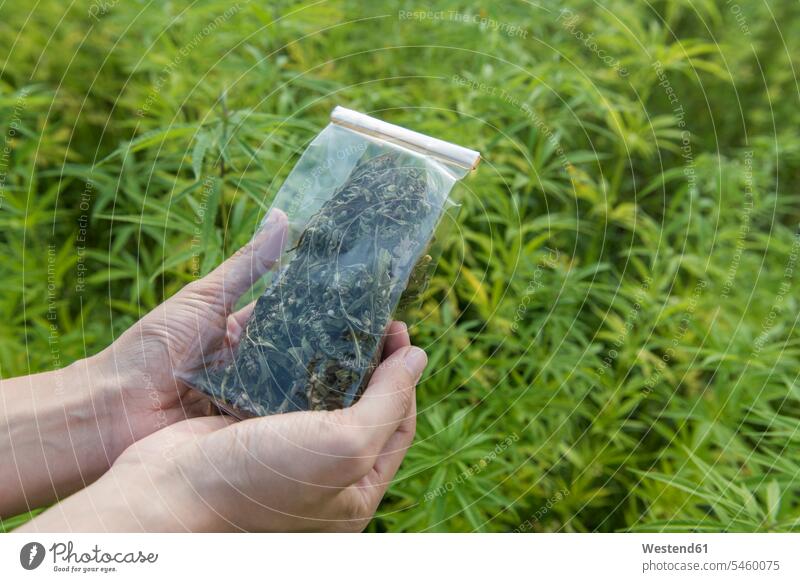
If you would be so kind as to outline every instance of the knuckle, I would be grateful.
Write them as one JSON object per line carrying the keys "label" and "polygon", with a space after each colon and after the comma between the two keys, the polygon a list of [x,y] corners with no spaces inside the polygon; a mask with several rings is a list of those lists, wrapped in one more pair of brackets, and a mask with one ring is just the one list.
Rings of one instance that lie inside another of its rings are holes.
{"label": "knuckle", "polygon": [[365,504],[361,502],[360,496],[353,495],[346,499],[340,509],[339,523],[343,531],[351,533],[358,533],[364,530],[369,523],[374,512],[369,509]]}
{"label": "knuckle", "polygon": [[417,424],[417,420],[416,415],[410,413],[404,425],[404,428],[409,436],[409,440],[413,440],[416,434]]}
{"label": "knuckle", "polygon": [[334,452],[338,457],[347,459],[360,456],[363,451],[363,445],[357,437],[352,428],[341,427],[335,434],[332,443]]}
{"label": "knuckle", "polygon": [[190,302],[199,302],[206,303],[214,298],[219,291],[218,290],[213,279],[204,278],[192,281],[183,287],[180,293],[181,298]]}
{"label": "knuckle", "polygon": [[329,454],[333,459],[338,471],[348,480],[356,480],[366,474],[371,467],[370,446],[361,436],[357,427],[340,424],[331,429],[327,435]]}
{"label": "knuckle", "polygon": [[373,403],[379,406],[388,412],[392,418],[401,418],[405,416],[408,411],[412,401],[413,395],[412,383],[401,377],[394,377],[381,380],[381,386],[372,393],[368,393],[362,398],[369,399],[373,399]]}
{"label": "knuckle", "polygon": [[373,467],[374,463],[374,459],[369,456],[362,456],[357,458],[353,458],[350,469],[350,475],[356,478],[353,480],[357,480],[368,474]]}
{"label": "knuckle", "polygon": [[409,409],[412,397],[412,383],[410,379],[398,378],[392,382],[391,389],[392,389],[391,398],[395,407],[394,411],[398,417],[404,416]]}
{"label": "knuckle", "polygon": [[251,241],[244,245],[239,248],[234,254],[232,258],[239,259],[253,254],[255,247],[254,243]]}

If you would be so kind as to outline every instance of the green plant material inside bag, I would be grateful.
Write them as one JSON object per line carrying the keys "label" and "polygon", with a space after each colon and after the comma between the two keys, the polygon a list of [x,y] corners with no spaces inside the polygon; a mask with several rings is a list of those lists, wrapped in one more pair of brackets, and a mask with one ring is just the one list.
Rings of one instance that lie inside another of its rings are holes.
{"label": "green plant material inside bag", "polygon": [[[365,153],[345,182],[309,221],[296,246],[288,252],[289,261],[256,304],[231,364],[208,374],[197,385],[215,398],[221,405],[239,416],[259,416],[297,410],[332,410],[352,405],[359,397],[381,355],[385,330],[410,280],[428,275],[430,259],[426,252],[442,208],[430,199],[426,169],[406,164],[402,155],[394,153],[371,156]],[[415,295],[425,283],[414,280]]]}

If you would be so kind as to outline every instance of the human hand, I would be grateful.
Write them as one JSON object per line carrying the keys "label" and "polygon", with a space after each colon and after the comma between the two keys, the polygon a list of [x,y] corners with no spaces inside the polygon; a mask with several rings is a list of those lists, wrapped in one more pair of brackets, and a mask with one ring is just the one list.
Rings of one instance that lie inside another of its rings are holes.
{"label": "human hand", "polygon": [[15,469],[0,472],[0,517],[7,517],[62,498],[96,480],[132,442],[174,422],[209,412],[210,402],[184,385],[176,374],[202,368],[206,359],[222,349],[222,354],[236,344],[253,305],[231,314],[232,307],[241,294],[277,260],[285,243],[288,222],[284,213],[274,211],[255,239],[206,277],[190,284],[139,321],[103,352],[60,369],[29,376],[0,380],[0,466]]}
{"label": "human hand", "polygon": [[416,420],[415,386],[428,360],[422,350],[411,346],[405,326],[396,322],[389,327],[382,365],[377,368],[363,397],[351,408],[333,411],[295,412],[237,422],[222,416],[189,419],[172,425],[139,441],[125,451],[101,479],[24,526],[22,530],[57,531],[186,531],[360,531],[368,524],[414,437]]}
{"label": "human hand", "polygon": [[95,377],[94,384],[108,387],[105,405],[113,430],[108,432],[105,446],[112,460],[133,442],[179,420],[209,414],[210,406],[208,399],[192,390],[180,380],[180,374],[203,368],[204,364],[235,345],[253,309],[253,303],[233,313],[233,305],[278,260],[286,241],[288,220],[281,210],[273,210],[257,236],[207,276],[185,286],[182,290],[149,313],[123,334],[108,348],[92,358],[86,367]]}

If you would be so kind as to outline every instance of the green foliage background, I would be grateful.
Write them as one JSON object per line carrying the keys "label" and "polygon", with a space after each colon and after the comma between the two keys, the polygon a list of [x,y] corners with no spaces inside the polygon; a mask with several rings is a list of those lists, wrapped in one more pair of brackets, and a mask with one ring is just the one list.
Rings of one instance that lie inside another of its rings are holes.
{"label": "green foliage background", "polygon": [[[0,373],[4,378],[55,367],[99,351],[138,318],[195,277],[194,266],[206,272],[248,240],[287,172],[338,103],[484,152],[484,164],[459,190],[462,212],[412,332],[432,362],[420,388],[418,438],[370,529],[378,531],[783,531],[800,529],[800,334],[798,330],[800,127],[797,79],[800,5],[790,1],[739,0],[734,4],[708,0],[523,2],[301,2],[68,2],[4,3],[0,9],[0,127],[6,154],[0,157]],[[442,11],[423,18],[405,11]]]}

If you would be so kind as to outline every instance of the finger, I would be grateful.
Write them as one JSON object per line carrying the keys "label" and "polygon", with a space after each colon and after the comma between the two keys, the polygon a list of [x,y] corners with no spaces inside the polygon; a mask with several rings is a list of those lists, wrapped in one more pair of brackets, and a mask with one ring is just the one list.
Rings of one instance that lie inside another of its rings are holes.
{"label": "finger", "polygon": [[191,419],[173,426],[177,432],[189,432],[196,436],[202,436],[216,431],[236,423],[236,420],[229,416],[218,415],[214,416],[202,417]]}
{"label": "finger", "polygon": [[409,448],[413,441],[416,429],[416,399],[414,398],[407,416],[387,442],[380,454],[376,458],[375,463],[370,472],[342,493],[347,494],[353,494],[355,498],[364,500],[370,516],[374,514],[378,507],[389,486],[392,482]]}
{"label": "finger", "polygon": [[386,444],[376,460],[373,472],[368,475],[368,484],[375,489],[374,493],[379,501],[394,478],[413,441],[416,430],[416,397],[411,400],[411,406],[406,417]]}
{"label": "finger", "polygon": [[255,307],[257,301],[253,301],[230,315],[227,320],[226,337],[227,343],[232,347],[237,346],[240,338]]}
{"label": "finger", "polygon": [[202,393],[193,389],[189,389],[181,396],[181,411],[185,419],[199,417],[216,416],[220,414],[219,410],[213,403],[209,397]]}
{"label": "finger", "polygon": [[277,209],[273,209],[262,227],[253,240],[241,248],[233,255],[200,281],[202,285],[207,286],[216,299],[224,308],[225,313],[229,313],[237,300],[247,290],[268,270],[277,262],[286,243],[288,228],[288,220],[286,214]]}
{"label": "finger", "polygon": [[[224,341],[220,347],[211,351],[209,355],[205,358],[205,370],[219,366],[223,366],[228,364],[233,360],[235,351],[238,347],[242,334],[246,328],[247,323],[256,305],[255,300],[227,317],[226,322]],[[201,415],[206,415],[209,413],[204,413]]]}
{"label": "finger", "polygon": [[385,336],[385,342],[383,350],[382,359],[386,359],[399,349],[410,346],[410,340],[407,326],[404,322],[398,321],[393,321],[388,327]]}
{"label": "finger", "polygon": [[198,417],[174,423],[138,441],[140,443],[147,443],[150,438],[157,438],[161,444],[161,450],[165,457],[169,457],[176,447],[190,439],[197,439],[226,427],[236,422],[235,419],[225,416],[209,416],[207,417]]}
{"label": "finger", "polygon": [[150,432],[155,432],[163,430],[172,425],[193,419],[215,416],[219,416],[219,412],[215,405],[205,396],[190,389],[181,399],[181,405],[160,410],[157,414],[147,418],[144,426]]}
{"label": "finger", "polygon": [[354,438],[361,442],[368,455],[378,455],[403,421],[407,419],[414,395],[414,388],[427,363],[427,356],[423,350],[413,346],[398,350],[382,363],[376,370],[365,393],[355,405],[338,412],[340,421],[345,431],[353,431]]}

